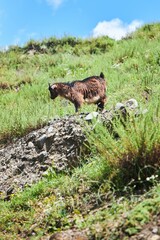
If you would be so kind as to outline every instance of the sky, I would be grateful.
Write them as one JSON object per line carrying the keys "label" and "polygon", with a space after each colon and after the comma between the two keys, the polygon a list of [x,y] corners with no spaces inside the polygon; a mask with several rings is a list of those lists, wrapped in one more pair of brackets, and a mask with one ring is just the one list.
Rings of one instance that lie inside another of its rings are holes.
{"label": "sky", "polygon": [[114,39],[119,40],[139,27],[145,24],[157,22],[160,22],[160,0],[0,0],[0,48],[5,48],[12,45],[17,45],[22,46],[32,39],[41,41],[45,38],[48,38],[52,36],[60,38],[66,36],[71,36],[83,38],[97,37],[99,36],[106,35]]}

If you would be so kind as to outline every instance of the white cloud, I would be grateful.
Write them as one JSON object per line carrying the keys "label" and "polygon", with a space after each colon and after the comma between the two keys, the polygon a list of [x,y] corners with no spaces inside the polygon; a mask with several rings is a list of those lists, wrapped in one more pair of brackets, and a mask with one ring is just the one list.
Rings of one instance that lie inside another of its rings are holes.
{"label": "white cloud", "polygon": [[128,36],[126,35],[134,31],[139,27],[142,26],[143,22],[138,20],[135,20],[133,21],[129,24],[124,23],[123,21],[117,18],[110,21],[107,21],[99,22],[93,30],[92,32],[92,36],[95,37],[102,36],[106,35],[113,39],[118,40],[123,39],[121,38]]}
{"label": "white cloud", "polygon": [[57,9],[61,4],[62,4],[63,0],[46,0],[49,5]]}

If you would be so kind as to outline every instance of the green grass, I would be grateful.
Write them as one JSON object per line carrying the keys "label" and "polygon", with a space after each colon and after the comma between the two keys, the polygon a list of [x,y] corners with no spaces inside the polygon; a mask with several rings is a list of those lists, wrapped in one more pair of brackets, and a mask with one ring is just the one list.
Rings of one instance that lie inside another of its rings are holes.
{"label": "green grass", "polygon": [[[160,130],[159,121],[160,111],[159,103],[158,99],[154,99],[151,103],[150,108],[148,105],[148,112],[145,114],[135,118],[132,114],[128,119],[124,126],[121,122],[121,120],[115,120],[113,123],[112,130],[113,134],[110,133],[103,124],[97,124],[96,127],[92,133],[89,133],[90,144],[92,151],[96,153],[100,158],[106,159],[107,163],[113,171],[104,171],[111,174],[106,177],[112,181],[115,187],[120,190],[125,189],[123,188],[129,184],[129,188],[130,187],[139,189],[142,184],[142,188],[147,185],[146,178],[152,175],[160,174],[159,170],[160,162]],[[118,135],[118,139],[115,140],[114,134]]]}
{"label": "green grass", "polygon": [[[9,202],[0,202],[0,233],[1,239],[15,239],[16,237],[22,239],[31,238],[34,233],[38,240],[42,236],[46,236],[51,234],[54,232],[68,229],[73,227],[77,229],[82,230],[87,228],[92,236],[96,239],[107,237],[107,239],[117,239],[112,237],[113,233],[119,240],[119,236],[123,235],[129,238],[129,236],[133,235],[143,227],[143,224],[149,222],[155,214],[158,215],[160,207],[160,186],[157,185],[145,195],[137,197],[133,195],[129,198],[123,197],[120,201],[110,189],[109,191],[109,182],[103,181],[102,178],[102,173],[104,170],[104,163],[95,159],[89,163],[80,168],[73,171],[72,175],[64,174],[59,175],[53,172],[45,179],[22,192],[13,195]],[[95,172],[95,165],[97,170]]]}
{"label": "green grass", "polygon": [[[132,97],[138,100],[140,112],[147,109],[146,113],[136,117],[131,114],[124,126],[119,119],[113,121],[112,129],[119,137],[115,139],[114,134],[110,133],[103,124],[97,124],[93,132],[88,133],[88,147],[91,155],[84,157],[80,166],[69,172],[58,174],[51,168],[40,182],[13,195],[9,201],[0,200],[0,239],[39,239],[43,236],[47,236],[59,231],[74,228],[82,230],[87,228],[91,239],[128,239],[139,231],[143,225],[159,214],[160,192],[159,182],[160,174],[160,127],[159,123],[160,115],[160,86],[159,82],[160,70],[160,24],[146,25],[127,38],[117,42],[105,37],[95,39],[83,40],[72,37],[65,37],[61,39],[50,38],[39,42],[32,40],[23,47],[11,47],[9,51],[0,53],[1,60],[0,77],[0,144],[22,136],[33,129],[41,127],[51,119],[74,113],[74,106],[63,99],[58,98],[53,102],[49,97],[48,82],[69,81],[80,79],[93,75],[99,75],[102,70],[107,80],[108,88],[107,92],[108,102],[105,107],[108,110],[118,102],[124,102]],[[94,111],[97,107],[84,105],[81,110],[83,112]],[[27,52],[34,49],[37,51],[33,56]]]}
{"label": "green grass", "polygon": [[[101,53],[91,54],[86,52],[79,55],[71,54],[68,50],[64,49],[64,53],[59,52],[54,54],[47,53],[31,55],[26,54],[22,50],[18,52],[11,50],[5,53],[1,53],[0,85],[2,89],[0,92],[1,101],[0,106],[0,115],[3,116],[0,120],[0,139],[3,140],[10,135],[15,136],[17,131],[22,135],[30,129],[35,128],[52,118],[65,115],[67,113],[74,113],[74,108],[71,104],[67,105],[67,112],[65,107],[65,101],[56,100],[54,103],[49,99],[48,88],[48,82],[59,81],[71,81],[77,79],[82,79],[91,75],[99,75],[100,72],[103,71],[108,81],[108,103],[106,106],[107,110],[118,101],[124,101],[130,98],[135,98],[140,101],[141,105],[145,104],[145,96],[147,89],[151,95],[157,95],[160,89],[159,84],[160,62],[160,49],[159,38],[149,40],[145,38],[138,38],[138,31],[131,39],[115,42],[111,46],[108,50]],[[97,40],[97,45],[101,50],[101,45],[109,39],[101,38]],[[67,41],[74,45],[71,40],[77,41],[76,39],[65,38],[63,44]],[[86,47],[88,43],[82,41],[81,52]],[[87,111],[88,107],[83,107],[83,111]],[[94,46],[96,49],[96,41],[93,39]],[[159,25],[155,25],[155,29],[158,29]],[[91,109],[95,110],[93,105]],[[16,122],[16,131],[14,129]],[[8,90],[2,90],[6,88]]]}

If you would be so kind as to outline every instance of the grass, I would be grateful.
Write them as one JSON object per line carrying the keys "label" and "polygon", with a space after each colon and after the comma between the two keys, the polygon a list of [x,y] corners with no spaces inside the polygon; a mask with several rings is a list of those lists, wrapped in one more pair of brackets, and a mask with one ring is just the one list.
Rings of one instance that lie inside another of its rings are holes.
{"label": "grass", "polygon": [[[66,113],[64,110],[65,101],[56,100],[55,105],[49,98],[48,89],[48,82],[59,81],[69,81],[77,79],[82,79],[91,75],[98,75],[102,70],[108,80],[108,109],[118,101],[124,101],[131,97],[135,98],[143,104],[145,103],[145,96],[147,89],[151,95],[158,93],[159,89],[158,79],[159,73],[159,39],[150,40],[133,37],[132,39],[115,42],[109,49],[103,53],[93,54],[83,54],[78,56],[64,50],[63,54],[58,52],[53,55],[47,53],[31,55],[24,54],[22,50],[18,52],[11,50],[9,52],[1,53],[2,65],[1,72],[0,85],[2,90],[0,91],[1,103],[0,114],[3,116],[0,121],[1,128],[0,133],[0,139],[2,140],[12,132],[12,136],[16,135],[17,130],[22,135],[30,129],[35,128],[52,118],[65,115]],[[67,107],[67,113],[74,113],[74,109],[70,104]],[[107,40],[102,38],[97,40],[98,47],[102,43]],[[58,106],[57,111],[53,110],[53,105]],[[84,41],[81,50],[87,46]],[[15,121],[17,126],[15,131],[11,129],[15,128]]]}
{"label": "grass", "polygon": [[[93,75],[99,75],[101,71],[105,74],[108,86],[107,94],[109,99],[105,109],[110,109],[118,102],[123,102],[134,97],[139,103],[138,111],[142,112],[147,109],[147,112],[136,117],[132,114],[123,125],[121,119],[115,119],[112,123],[112,128],[118,137],[107,130],[105,124],[97,124],[93,132],[88,134],[88,146],[90,150],[90,155],[85,156],[81,165],[70,172],[58,174],[51,167],[40,182],[13,195],[9,201],[0,200],[0,239],[40,239],[53,233],[73,228],[88,231],[90,239],[128,239],[142,229],[143,225],[159,214],[160,192],[159,180],[160,176],[160,130],[159,121],[160,115],[159,98],[160,87],[159,83],[160,67],[160,53],[159,34],[160,23],[152,25],[146,25],[127,38],[117,42],[105,37],[94,39],[84,40],[68,37],[61,39],[50,38],[39,42],[31,41],[22,48],[18,47],[11,47],[9,51],[0,53],[1,60],[0,77],[0,127],[0,144],[5,143],[22,136],[33,129],[41,127],[51,119],[69,114],[74,114],[74,106],[62,99],[57,98],[54,102],[50,100],[48,90],[48,82],[59,81],[69,81]],[[88,106],[84,105],[81,111],[88,112],[96,109],[94,105]],[[28,51],[35,50],[34,54]]]}
{"label": "grass", "polygon": [[[31,188],[26,188],[25,192],[20,192],[13,196],[9,202],[1,202],[0,223],[0,235],[1,239],[14,239],[18,237],[21,239],[26,239],[27,237],[35,239],[40,239],[41,236],[46,236],[58,231],[65,230],[73,227],[80,230],[88,229],[91,236],[95,239],[100,239],[105,236],[109,239],[120,239],[120,236],[129,236],[133,235],[143,227],[143,224],[149,222],[154,214],[159,215],[160,191],[160,186],[156,184],[155,187],[144,195],[137,197],[139,196],[132,195],[130,199],[125,197],[118,199],[112,191],[108,189],[109,183],[105,185],[102,182],[101,174],[104,170],[104,165],[100,160],[97,164],[97,158],[91,162],[78,169],[75,169],[71,175],[63,174],[59,175],[54,173],[35,185]],[[95,166],[98,165],[97,170],[99,171],[95,171]]]}
{"label": "grass", "polygon": [[[93,146],[94,150],[92,150],[102,158],[106,159],[111,169],[115,169],[111,173],[111,175],[107,176],[114,184],[117,188],[122,190],[127,185],[132,182],[132,184],[128,185],[139,189],[140,185],[146,185],[146,178],[152,174],[159,175],[160,155],[160,138],[159,115],[159,103],[156,99],[152,103],[152,107],[148,108],[148,112],[146,114],[136,118],[132,116],[127,120],[127,124],[122,124],[121,121],[116,120],[113,124],[112,131],[120,137],[115,141],[114,133],[112,136],[105,128],[105,126],[98,124],[96,128],[94,133],[90,133],[90,142]],[[108,173],[110,171],[105,171]]]}

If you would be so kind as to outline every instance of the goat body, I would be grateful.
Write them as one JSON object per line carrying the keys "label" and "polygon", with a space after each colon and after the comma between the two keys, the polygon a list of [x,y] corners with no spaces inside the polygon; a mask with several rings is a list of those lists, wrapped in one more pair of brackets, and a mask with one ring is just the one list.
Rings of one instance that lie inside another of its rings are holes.
{"label": "goat body", "polygon": [[55,99],[58,96],[64,97],[73,103],[75,107],[75,108],[76,113],[84,102],[90,104],[92,103],[97,104],[98,110],[102,110],[104,109],[104,105],[106,101],[106,82],[104,78],[104,74],[102,73],[101,72],[100,76],[92,76],[82,80],[79,80],[68,83],[55,83],[49,86],[50,95],[51,99]]}

